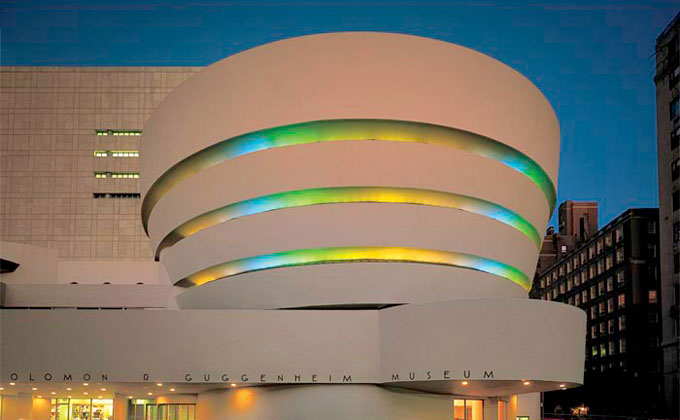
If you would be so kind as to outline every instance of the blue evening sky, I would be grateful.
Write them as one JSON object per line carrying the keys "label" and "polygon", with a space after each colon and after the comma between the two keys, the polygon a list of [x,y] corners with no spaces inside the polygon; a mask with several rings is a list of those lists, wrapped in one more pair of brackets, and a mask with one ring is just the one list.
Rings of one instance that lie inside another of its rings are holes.
{"label": "blue evening sky", "polygon": [[600,224],[606,223],[629,207],[658,206],[654,87],[653,80],[655,39],[680,9],[680,1],[538,2],[496,1],[226,1],[19,1],[3,0],[0,6],[1,65],[205,65],[245,49],[283,38],[322,32],[345,31],[386,31],[421,35],[464,45],[494,57],[520,71],[540,88],[555,108],[561,124],[562,144],[558,200],[597,200],[600,206]]}

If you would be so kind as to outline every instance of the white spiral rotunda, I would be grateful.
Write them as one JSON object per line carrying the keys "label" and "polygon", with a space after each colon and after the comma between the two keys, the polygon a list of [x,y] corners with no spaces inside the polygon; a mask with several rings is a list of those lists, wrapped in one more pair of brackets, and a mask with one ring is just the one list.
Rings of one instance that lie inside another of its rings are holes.
{"label": "white spiral rotunda", "polygon": [[[341,316],[364,312],[378,313],[375,326],[356,324],[354,328],[373,328],[379,351],[368,359],[361,385],[326,378],[312,385],[262,393],[262,404],[277,412],[304,419],[304,402],[317,399],[327,386],[339,404],[374,410],[376,418],[395,418],[396,405],[415,403],[420,413],[435,412],[442,399],[429,395],[506,396],[575,386],[582,381],[585,318],[580,310],[564,305],[527,299],[544,230],[555,206],[560,140],[558,121],[548,101],[530,81],[502,63],[464,47],[421,37],[384,33],[332,33],[283,40],[245,51],[207,67],[171,93],[147,122],[141,144],[142,219],[157,258],[164,265],[173,284],[184,288],[177,298],[181,309],[239,310],[268,316],[325,313]],[[342,334],[330,325],[312,321],[299,327],[312,336]],[[335,367],[341,371],[343,360],[368,357],[345,347]],[[291,350],[263,340],[243,344],[252,347],[268,346],[273,353]],[[412,390],[400,395],[393,387]],[[304,357],[296,361],[304,371]]]}

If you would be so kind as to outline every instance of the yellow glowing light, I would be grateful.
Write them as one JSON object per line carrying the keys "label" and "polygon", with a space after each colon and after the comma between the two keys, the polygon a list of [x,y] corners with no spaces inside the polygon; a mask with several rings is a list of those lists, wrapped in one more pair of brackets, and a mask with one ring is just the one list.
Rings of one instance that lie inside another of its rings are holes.
{"label": "yellow glowing light", "polygon": [[90,384],[87,383],[83,383],[84,386],[88,386]]}
{"label": "yellow glowing light", "polygon": [[199,271],[179,281],[176,285],[185,286],[200,285],[223,278],[250,272],[285,267],[346,262],[382,262],[419,263],[450,266],[476,270],[500,276],[509,280],[519,285],[529,291],[531,284],[529,278],[519,270],[506,264],[470,254],[438,250],[404,247],[332,247],[328,248],[301,249],[251,257],[225,262]]}
{"label": "yellow glowing light", "polygon": [[148,395],[150,395],[150,396],[154,394],[151,392],[149,392]]}
{"label": "yellow glowing light", "polygon": [[88,395],[88,392],[83,392],[84,395]]}
{"label": "yellow glowing light", "polygon": [[234,409],[238,410],[242,410],[249,409],[253,405],[255,397],[254,392],[249,389],[242,388],[242,389],[235,391],[231,399],[231,405]]}
{"label": "yellow glowing light", "polygon": [[170,391],[173,392],[175,391],[175,388],[170,388]]}
{"label": "yellow glowing light", "polygon": [[32,388],[33,391],[37,391],[39,389],[35,387]]}
{"label": "yellow glowing light", "polygon": [[56,395],[56,392],[51,392],[51,395]]}
{"label": "yellow glowing light", "polygon": [[531,384],[531,382],[529,381],[523,381],[523,385],[527,386]]}
{"label": "yellow glowing light", "polygon": [[106,388],[102,388],[99,390],[103,391],[106,391]]}
{"label": "yellow glowing light", "polygon": [[544,194],[552,213],[556,197],[555,187],[547,173],[530,157],[503,143],[493,139],[463,130],[437,125],[418,122],[374,119],[339,119],[315,121],[271,128],[249,133],[223,140],[195,153],[172,166],[155,181],[145,195],[141,208],[143,228],[147,231],[149,217],[154,207],[162,197],[176,185],[185,179],[215,165],[236,157],[269,149],[322,142],[351,141],[383,141],[430,144],[454,148],[494,160],[522,174],[531,180]]}
{"label": "yellow glowing light", "polygon": [[71,391],[73,389],[71,388],[66,388],[67,391]]}
{"label": "yellow glowing light", "polygon": [[17,385],[13,382],[10,382],[9,385],[13,386]]}
{"label": "yellow glowing light", "polygon": [[231,383],[230,385],[231,387],[235,387],[238,385],[234,383]]}
{"label": "yellow glowing light", "polygon": [[212,226],[238,218],[282,209],[315,205],[347,203],[381,203],[422,205],[460,210],[488,217],[516,229],[532,241],[537,248],[541,246],[542,238],[537,229],[528,221],[518,214],[500,205],[474,197],[458,194],[426,189],[394,187],[355,186],[345,187],[315,188],[282,192],[249,199],[229,204],[201,214],[181,224],[165,236],[160,242],[156,251],[157,259],[163,249],[173,245],[179,241]]}
{"label": "yellow glowing light", "polygon": [[164,385],[161,383],[156,383],[156,386],[160,387]]}
{"label": "yellow glowing light", "polygon": [[466,386],[470,383],[467,381],[463,381],[460,383],[464,386]]}

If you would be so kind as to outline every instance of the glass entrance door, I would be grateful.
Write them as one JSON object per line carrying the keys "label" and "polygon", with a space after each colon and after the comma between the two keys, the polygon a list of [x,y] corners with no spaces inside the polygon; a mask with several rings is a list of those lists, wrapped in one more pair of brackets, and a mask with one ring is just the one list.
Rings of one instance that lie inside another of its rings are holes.
{"label": "glass entrance door", "polygon": [[454,420],[483,420],[483,400],[459,399],[454,399]]}

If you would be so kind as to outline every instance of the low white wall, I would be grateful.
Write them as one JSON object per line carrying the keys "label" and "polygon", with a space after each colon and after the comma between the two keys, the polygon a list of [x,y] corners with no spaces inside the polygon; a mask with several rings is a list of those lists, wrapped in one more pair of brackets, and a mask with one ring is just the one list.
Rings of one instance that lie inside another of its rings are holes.
{"label": "low white wall", "polygon": [[[378,311],[370,310],[250,310],[30,311],[2,310],[1,364],[0,381],[62,382],[65,374],[75,381],[103,378],[110,382],[218,383],[233,382],[257,385],[269,384],[338,383],[384,383],[423,391],[478,396],[506,395],[559,389],[560,382],[572,386],[582,382],[585,332],[585,314],[576,308],[556,303],[523,299],[472,299],[434,304],[406,305]],[[88,337],[86,346],[73,346],[83,338]],[[470,384],[461,389],[463,379],[470,379]],[[523,378],[532,381],[530,386],[522,385]]]}
{"label": "low white wall", "polygon": [[451,419],[453,412],[453,400],[452,396],[426,394],[382,388],[374,385],[316,385],[312,386],[296,386],[265,388],[246,388],[211,392],[199,394],[196,420],[247,420],[260,419],[337,420],[358,419],[365,420],[382,419],[397,420],[430,420]]}
{"label": "low white wall", "polygon": [[166,308],[174,296],[175,288],[169,285],[160,285],[112,284],[108,285],[82,284],[8,284],[6,288],[4,306],[8,308],[17,307],[54,307],[71,308],[75,307],[132,308]]}

